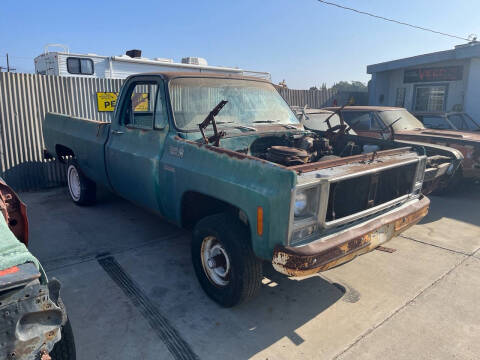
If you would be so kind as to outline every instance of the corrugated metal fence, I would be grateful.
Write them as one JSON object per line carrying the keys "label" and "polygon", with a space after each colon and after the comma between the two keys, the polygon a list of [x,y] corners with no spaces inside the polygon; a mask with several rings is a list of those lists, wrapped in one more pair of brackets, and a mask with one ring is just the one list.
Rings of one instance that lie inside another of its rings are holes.
{"label": "corrugated metal fence", "polygon": [[[96,92],[118,92],[123,81],[118,79],[102,79],[75,77],[66,77],[13,73],[0,73],[0,175],[17,191],[33,190],[61,185],[65,183],[65,169],[63,165],[55,161],[43,159],[43,152],[42,122],[46,112],[54,112],[104,121],[110,121],[111,112],[98,112]],[[336,98],[338,104],[344,104],[353,94],[319,90],[296,90],[279,88],[280,93],[290,105],[302,106],[307,105],[311,108],[317,108],[332,105]]]}
{"label": "corrugated metal fence", "polygon": [[341,106],[348,102],[352,97],[354,100],[354,105],[368,105],[368,92],[349,92],[337,91],[329,89],[323,90],[300,90],[277,87],[277,89],[290,106],[304,106],[306,105],[310,108],[319,108],[337,105]]}
{"label": "corrugated metal fence", "polygon": [[120,88],[122,80],[65,77],[15,73],[0,73],[0,160],[1,164],[0,175],[17,191],[32,190],[61,185],[65,182],[64,166],[55,161],[44,160],[42,152],[43,148],[42,125],[43,118],[47,112],[55,112],[105,121],[110,121],[111,112],[97,112],[96,92],[117,92]]}

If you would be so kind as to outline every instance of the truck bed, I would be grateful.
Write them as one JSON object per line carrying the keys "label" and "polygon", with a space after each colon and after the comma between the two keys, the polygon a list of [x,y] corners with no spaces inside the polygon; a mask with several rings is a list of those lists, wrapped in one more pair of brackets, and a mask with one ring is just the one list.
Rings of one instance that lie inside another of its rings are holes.
{"label": "truck bed", "polygon": [[105,163],[105,144],[109,135],[110,123],[103,122],[53,113],[47,113],[43,123],[43,133],[46,149],[49,154],[56,158],[61,156],[68,157],[69,150],[73,151],[78,161],[82,163],[82,170],[86,176],[96,182],[106,184],[108,184]]}

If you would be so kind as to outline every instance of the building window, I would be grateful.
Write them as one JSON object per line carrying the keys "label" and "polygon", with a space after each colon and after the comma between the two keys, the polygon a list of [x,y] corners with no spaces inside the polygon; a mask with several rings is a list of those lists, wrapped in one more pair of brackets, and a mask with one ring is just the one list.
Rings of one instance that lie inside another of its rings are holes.
{"label": "building window", "polygon": [[67,59],[67,70],[70,74],[74,74],[91,75],[94,73],[94,65],[92,60],[90,59],[76,58],[70,57],[68,58]]}
{"label": "building window", "polygon": [[396,95],[395,107],[404,107],[405,105],[406,88],[397,88]]}
{"label": "building window", "polygon": [[447,85],[440,85],[436,86],[417,86],[415,89],[415,111],[424,112],[441,112],[445,111],[446,98],[447,92]]}

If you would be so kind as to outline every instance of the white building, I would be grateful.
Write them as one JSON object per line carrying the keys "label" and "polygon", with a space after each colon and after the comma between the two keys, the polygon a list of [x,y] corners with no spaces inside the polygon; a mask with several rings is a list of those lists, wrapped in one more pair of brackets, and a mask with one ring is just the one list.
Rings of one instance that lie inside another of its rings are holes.
{"label": "white building", "polygon": [[[114,56],[105,56],[94,54],[86,54],[70,53],[67,47],[57,44],[45,46],[45,52],[34,59],[36,74],[51,75],[107,78],[124,79],[133,74],[149,72],[177,71],[223,73],[253,76],[271,80],[270,74],[266,72],[262,72],[250,71],[237,68],[214,66],[210,66],[205,59],[196,57],[186,57],[182,59],[181,63],[175,63],[172,59],[164,58],[154,58],[152,59],[141,57],[141,50],[128,50],[126,55]],[[59,52],[48,51],[50,46],[63,47],[63,51]]]}
{"label": "white building", "polygon": [[367,66],[367,73],[371,74],[372,78],[369,84],[369,104],[372,105],[405,107],[413,113],[426,112],[436,112],[465,111],[475,118],[480,118],[480,42],[472,42],[467,44],[457,46],[451,50],[431,53]]}

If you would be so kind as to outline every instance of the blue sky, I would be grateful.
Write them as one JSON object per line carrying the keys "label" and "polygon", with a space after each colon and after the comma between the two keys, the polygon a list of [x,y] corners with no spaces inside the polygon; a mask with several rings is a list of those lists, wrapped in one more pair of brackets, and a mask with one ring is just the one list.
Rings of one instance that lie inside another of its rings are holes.
{"label": "blue sky", "polygon": [[[285,79],[290,88],[305,88],[325,82],[329,85],[342,80],[356,80],[367,82],[366,65],[403,57],[451,48],[462,41],[403,27],[321,4],[315,0],[256,0],[156,1],[150,0],[124,1],[18,1],[2,0],[0,11],[0,67],[5,65],[5,53],[9,52],[12,65],[22,72],[33,72],[33,58],[41,53],[46,43],[62,43],[68,45],[72,52],[86,52],[107,55],[118,55],[131,48],[142,48],[144,57],[168,57],[178,61],[185,56],[198,56],[206,58],[211,65],[237,66],[245,69],[271,72],[274,83]],[[480,34],[480,1],[414,0],[395,1],[377,0],[331,0],[344,5],[466,37],[472,33]]]}

